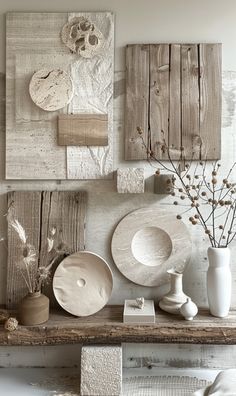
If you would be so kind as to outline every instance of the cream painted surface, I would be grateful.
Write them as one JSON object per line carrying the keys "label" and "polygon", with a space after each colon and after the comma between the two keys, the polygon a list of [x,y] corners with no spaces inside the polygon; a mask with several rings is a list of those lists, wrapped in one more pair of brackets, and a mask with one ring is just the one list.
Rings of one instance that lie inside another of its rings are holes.
{"label": "cream painted surface", "polygon": [[[145,162],[123,162],[124,152],[123,138],[124,72],[124,47],[127,43],[170,42],[223,42],[223,70],[236,70],[236,25],[235,21],[236,9],[235,0],[167,0],[79,0],[56,1],[40,0],[0,0],[0,72],[5,73],[5,30],[4,13],[8,11],[32,11],[113,11],[115,15],[115,50],[116,72],[115,78],[114,139],[115,167],[145,167],[146,187],[146,195],[117,194],[115,181],[64,181],[60,182],[42,181],[4,181],[4,126],[3,115],[0,116],[0,235],[6,235],[6,220],[3,216],[6,211],[6,201],[5,192],[13,190],[35,190],[39,189],[62,190],[86,189],[89,194],[87,224],[87,250],[93,251],[106,259],[110,265],[114,275],[114,289],[110,303],[121,303],[126,298],[135,298],[139,296],[160,298],[168,289],[168,285],[156,288],[148,288],[135,285],[124,278],[114,264],[111,257],[110,246],[112,234],[119,221],[130,211],[144,206],[155,205],[174,211],[174,207],[166,206],[167,201],[166,197],[153,194],[153,180],[150,176],[153,172]],[[128,344],[126,351],[127,362],[133,357],[133,350],[139,352],[139,357],[155,355],[158,365],[168,365],[167,361],[171,361],[171,365],[181,365],[181,360],[190,365],[209,365],[216,367],[232,366],[236,360],[231,358],[236,351],[235,347],[207,347],[197,346],[186,347],[178,346],[152,346],[136,345],[132,347]],[[207,265],[206,252],[208,242],[200,229],[191,227],[194,248],[191,263],[185,271],[184,280],[184,291],[199,305],[206,305],[206,290],[205,286]],[[223,168],[236,159],[236,137],[235,106],[228,102],[229,113],[233,116],[229,125],[224,128],[224,133],[222,137]],[[16,349],[0,348],[1,365],[22,364],[23,355],[27,353],[28,359],[25,365],[37,365],[37,354],[48,355],[51,350],[47,348],[41,348],[34,353],[35,349],[29,348],[15,359]],[[4,302],[6,278],[6,253],[3,243],[0,247],[0,303]],[[236,278],[235,243],[232,254],[233,284],[233,306],[236,307]],[[61,359],[61,365],[69,364],[66,351],[70,354],[70,349],[65,346],[65,360]],[[45,358],[44,365],[48,364]]]}

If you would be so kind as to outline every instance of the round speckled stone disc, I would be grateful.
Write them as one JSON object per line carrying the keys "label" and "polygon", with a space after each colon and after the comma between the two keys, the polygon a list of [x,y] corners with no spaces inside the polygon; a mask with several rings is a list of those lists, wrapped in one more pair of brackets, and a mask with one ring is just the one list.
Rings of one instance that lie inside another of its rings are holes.
{"label": "round speckled stone disc", "polygon": [[85,251],[77,252],[65,258],[58,266],[53,279],[53,289],[56,299],[63,309],[76,316],[89,316],[101,310],[107,303],[111,295],[113,284],[113,280],[111,271],[107,263],[99,256],[93,253]]}
{"label": "round speckled stone disc", "polygon": [[46,111],[55,111],[60,109],[66,106],[71,100],[73,96],[73,90],[74,92],[73,83],[71,77],[64,70],[58,69],[41,69],[33,74],[29,86],[29,91],[31,98],[36,105],[42,109]]}

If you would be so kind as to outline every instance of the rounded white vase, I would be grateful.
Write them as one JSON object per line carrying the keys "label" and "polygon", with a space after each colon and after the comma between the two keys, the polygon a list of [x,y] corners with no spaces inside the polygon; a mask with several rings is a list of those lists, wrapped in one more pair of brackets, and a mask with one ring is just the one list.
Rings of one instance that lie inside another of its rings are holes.
{"label": "rounded white vase", "polygon": [[232,279],[230,267],[230,249],[226,247],[219,248],[209,247],[207,253],[208,253],[209,267],[207,273],[207,291],[210,313],[214,316],[222,318],[227,316],[229,312],[231,301]]}

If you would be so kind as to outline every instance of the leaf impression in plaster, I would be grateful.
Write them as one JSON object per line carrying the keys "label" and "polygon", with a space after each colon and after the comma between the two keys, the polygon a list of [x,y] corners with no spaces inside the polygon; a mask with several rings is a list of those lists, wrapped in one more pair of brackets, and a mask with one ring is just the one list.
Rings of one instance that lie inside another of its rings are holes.
{"label": "leaf impression in plaster", "polygon": [[46,111],[55,111],[64,108],[72,100],[74,89],[72,80],[68,73],[63,70],[59,69],[45,69],[47,68],[36,71],[32,77],[29,86],[29,92],[32,100],[37,106]]}
{"label": "leaf impression in plaster", "polygon": [[85,17],[74,17],[62,27],[61,36],[62,41],[73,53],[77,53],[85,58],[91,58],[96,55],[99,51],[104,41],[103,35],[98,28]]}

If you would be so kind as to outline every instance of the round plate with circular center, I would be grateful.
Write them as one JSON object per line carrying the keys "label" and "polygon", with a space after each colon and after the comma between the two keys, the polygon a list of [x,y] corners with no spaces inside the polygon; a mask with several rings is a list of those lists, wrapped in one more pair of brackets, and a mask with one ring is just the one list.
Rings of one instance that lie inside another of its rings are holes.
{"label": "round plate with circular center", "polygon": [[113,284],[113,280],[111,271],[107,263],[99,256],[93,253],[85,251],[81,251],[73,254],[65,258],[59,265],[54,275],[53,282],[53,288],[54,294],[60,306],[68,312],[76,316],[89,316],[101,310],[107,303],[111,295]]}
{"label": "round plate with circular center", "polygon": [[55,111],[64,108],[71,100],[73,96],[74,89],[72,80],[70,76],[64,70],[58,69],[41,69],[34,73],[31,79],[29,86],[29,91],[31,98],[36,105],[42,109],[46,111]]}
{"label": "round plate with circular center", "polygon": [[120,221],[114,232],[112,240],[112,252],[113,258],[118,268],[124,276],[133,282],[142,285],[151,287],[161,285],[167,283],[169,278],[167,270],[173,268],[181,273],[190,259],[191,251],[191,242],[189,233],[186,227],[182,221],[176,219],[175,215],[155,207],[137,209],[130,213]]}

